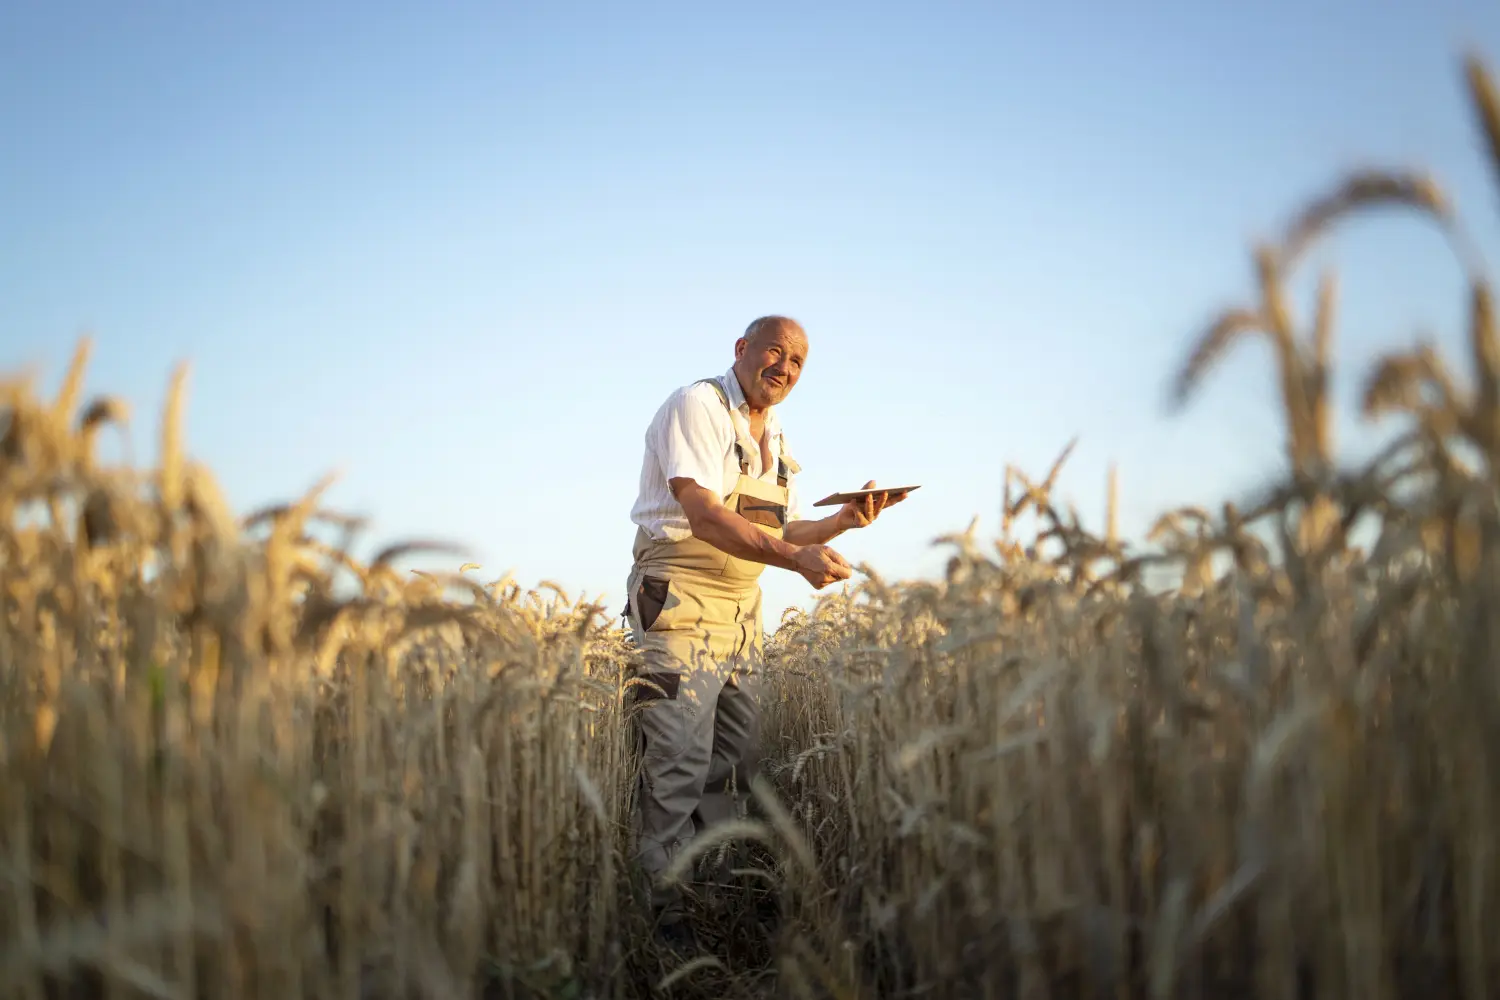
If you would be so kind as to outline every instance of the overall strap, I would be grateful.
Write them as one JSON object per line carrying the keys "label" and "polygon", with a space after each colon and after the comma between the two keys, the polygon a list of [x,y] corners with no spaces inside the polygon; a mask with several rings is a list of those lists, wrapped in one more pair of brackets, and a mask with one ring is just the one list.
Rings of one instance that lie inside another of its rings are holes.
{"label": "overall strap", "polygon": [[[695,384],[710,384],[715,390],[732,419],[732,409],[727,393],[721,383],[715,378],[700,379]],[[787,487],[792,471],[783,455],[778,461],[777,483],[783,488]],[[748,460],[737,438],[735,444],[736,452],[740,460],[742,474],[748,470]]]}
{"label": "overall strap", "polygon": [[[732,416],[733,409],[726,391],[717,378],[706,378],[698,380],[695,384],[708,384],[712,386],[718,395],[726,409],[731,414],[731,423],[733,427]],[[749,462],[744,450],[740,444],[737,433],[734,443],[735,452],[738,457],[742,474],[748,474]]]}
{"label": "overall strap", "polygon": [[732,408],[726,391],[717,378],[705,378],[697,381],[693,384],[708,384],[712,386],[721,400],[726,409],[732,411]]}
{"label": "overall strap", "polygon": [[780,439],[777,479],[780,486],[787,487],[791,477],[801,471],[800,465],[788,454],[786,438],[784,432]]}

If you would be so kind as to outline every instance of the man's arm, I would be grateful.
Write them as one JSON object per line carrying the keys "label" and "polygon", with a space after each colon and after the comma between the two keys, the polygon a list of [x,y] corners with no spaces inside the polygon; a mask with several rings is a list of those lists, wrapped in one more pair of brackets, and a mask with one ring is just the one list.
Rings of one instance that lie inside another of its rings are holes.
{"label": "man's arm", "polygon": [[786,541],[794,545],[826,544],[850,529],[841,512],[816,520],[794,520],[787,523],[783,533]]}
{"label": "man's arm", "polygon": [[653,442],[673,494],[683,508],[693,535],[721,551],[746,560],[798,572],[817,589],[849,576],[852,570],[839,554],[822,545],[799,545],[768,536],[740,515],[725,508],[719,493],[703,484],[720,484],[724,475],[724,452],[732,442],[733,429],[723,429],[705,394],[690,391],[681,392],[664,405]]}
{"label": "man's arm", "polygon": [[[873,522],[882,510],[904,500],[907,494],[901,493],[893,495],[881,493],[863,497],[845,504],[835,514],[816,520],[792,520],[786,525],[783,534],[787,541],[795,545],[824,544],[850,530],[866,527]],[[865,484],[864,489],[873,489],[876,481],[872,480]]]}
{"label": "man's arm", "polygon": [[[788,486],[788,520],[783,530],[783,537],[790,543],[795,545],[826,544],[853,527],[843,509],[822,519],[803,520],[801,514],[801,500],[798,478],[794,476]],[[784,436],[781,442],[782,456],[786,456],[786,442]]]}
{"label": "man's arm", "polygon": [[852,571],[846,560],[833,550],[817,543],[793,543],[778,539],[761,531],[745,518],[725,507],[720,497],[687,477],[668,480],[689,521],[690,529],[695,537],[732,556],[799,573],[817,590],[839,580],[849,578]]}
{"label": "man's arm", "polygon": [[759,530],[748,520],[725,507],[719,497],[690,478],[670,479],[671,489],[686,513],[693,536],[735,557],[790,570],[797,568],[795,559],[797,543],[778,539]]}

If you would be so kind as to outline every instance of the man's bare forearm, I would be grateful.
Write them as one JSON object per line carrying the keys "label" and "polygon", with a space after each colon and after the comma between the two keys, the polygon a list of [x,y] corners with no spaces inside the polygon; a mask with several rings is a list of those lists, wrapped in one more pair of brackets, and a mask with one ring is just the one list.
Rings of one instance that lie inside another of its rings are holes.
{"label": "man's bare forearm", "polygon": [[743,517],[722,506],[716,505],[703,510],[692,525],[693,535],[735,557],[789,570],[795,568],[795,544],[775,538],[761,531]]}
{"label": "man's bare forearm", "polygon": [[762,532],[742,516],[724,507],[717,499],[709,500],[685,494],[702,487],[690,486],[681,491],[683,504],[693,535],[703,541],[735,557],[783,569],[794,570],[797,544],[779,539]]}
{"label": "man's bare forearm", "polygon": [[812,520],[797,520],[789,522],[784,529],[785,540],[793,545],[826,544],[843,533],[848,529],[839,523],[839,515],[831,515],[824,518]]}

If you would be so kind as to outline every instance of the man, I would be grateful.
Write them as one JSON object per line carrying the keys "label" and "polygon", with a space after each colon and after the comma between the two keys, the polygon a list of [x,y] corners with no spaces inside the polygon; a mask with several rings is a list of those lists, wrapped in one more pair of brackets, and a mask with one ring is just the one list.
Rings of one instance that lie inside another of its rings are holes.
{"label": "man", "polygon": [[640,707],[637,720],[643,743],[643,772],[636,818],[639,839],[636,858],[651,879],[659,926],[673,939],[681,934],[682,901],[658,884],[673,855],[704,828],[734,815],[735,798],[745,796],[759,751],[759,695],[762,647],[760,575],[766,565],[799,573],[815,590],[851,576],[849,562],[826,544],[848,530],[864,527],[904,495],[871,494],[820,520],[801,520],[796,479],[799,467],[789,451],[775,410],[800,380],[808,352],[807,335],[798,322],[778,315],[754,320],[734,345],[734,363],[725,374],[678,389],[662,404],[648,428],[638,496],[631,515],[637,527],[625,612],[645,662],[633,690]]}

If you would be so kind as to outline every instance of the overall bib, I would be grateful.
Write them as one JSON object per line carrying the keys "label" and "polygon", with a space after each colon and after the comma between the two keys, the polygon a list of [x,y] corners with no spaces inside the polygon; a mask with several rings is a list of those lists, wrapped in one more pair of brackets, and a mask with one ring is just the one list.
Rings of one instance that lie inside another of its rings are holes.
{"label": "overall bib", "polygon": [[[736,800],[746,798],[759,752],[759,705],[762,645],[760,576],[765,565],[732,556],[692,536],[675,542],[653,540],[638,528],[627,586],[627,615],[643,659],[633,691],[643,764],[636,817],[637,861],[655,882],[679,849],[707,827],[736,815]],[[784,457],[778,464],[776,484],[750,476],[747,449],[755,443],[737,433],[735,446],[741,473],[724,504],[771,536],[782,538],[787,516],[789,474],[797,467]],[[672,904],[675,894],[653,890],[658,907]],[[727,409],[730,401],[716,380],[702,380],[713,384]]]}

